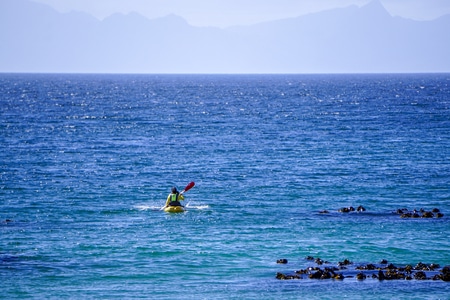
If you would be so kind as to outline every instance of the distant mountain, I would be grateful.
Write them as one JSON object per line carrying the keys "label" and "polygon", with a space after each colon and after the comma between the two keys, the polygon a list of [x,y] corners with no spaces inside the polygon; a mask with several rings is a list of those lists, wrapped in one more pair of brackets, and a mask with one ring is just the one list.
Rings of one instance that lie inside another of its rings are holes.
{"label": "distant mountain", "polygon": [[67,72],[126,73],[281,73],[400,72],[450,72],[450,41],[448,34],[450,27],[450,14],[433,21],[414,21],[391,16],[378,0],[373,1],[364,7],[351,6],[289,19],[262,23],[250,26],[240,26],[223,29],[208,27],[193,27],[180,17],[174,15],[150,20],[136,13],[113,15],[101,21],[87,14],[74,12],[63,14],[45,5],[25,0],[3,0],[0,4],[0,72]]}
{"label": "distant mountain", "polygon": [[291,19],[270,22],[244,28],[238,27],[232,30],[237,34],[246,35],[249,39],[253,39],[249,44],[254,44],[263,41],[260,60],[266,59],[269,52],[277,55],[277,59],[268,61],[273,69],[278,71],[297,72],[429,72],[437,71],[442,72],[450,72],[450,58],[448,54],[450,49],[450,39],[446,38],[450,29],[450,15],[434,21],[420,22],[390,16],[379,1],[373,1],[366,6],[359,8],[355,6],[327,11]]}

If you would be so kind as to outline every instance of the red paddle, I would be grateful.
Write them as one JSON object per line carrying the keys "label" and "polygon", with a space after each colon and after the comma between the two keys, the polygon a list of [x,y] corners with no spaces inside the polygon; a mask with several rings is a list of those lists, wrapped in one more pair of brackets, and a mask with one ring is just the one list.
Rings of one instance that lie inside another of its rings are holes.
{"label": "red paddle", "polygon": [[184,194],[183,193],[188,191],[189,190],[193,187],[195,186],[195,182],[190,182],[184,189],[180,194]]}

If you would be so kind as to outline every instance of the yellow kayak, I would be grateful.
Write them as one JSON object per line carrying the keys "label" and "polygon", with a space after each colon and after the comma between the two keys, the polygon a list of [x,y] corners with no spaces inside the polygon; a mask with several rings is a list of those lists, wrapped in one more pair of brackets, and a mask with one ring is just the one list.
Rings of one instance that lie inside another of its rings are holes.
{"label": "yellow kayak", "polygon": [[164,208],[164,211],[170,213],[180,213],[185,211],[184,207],[182,206],[169,206]]}

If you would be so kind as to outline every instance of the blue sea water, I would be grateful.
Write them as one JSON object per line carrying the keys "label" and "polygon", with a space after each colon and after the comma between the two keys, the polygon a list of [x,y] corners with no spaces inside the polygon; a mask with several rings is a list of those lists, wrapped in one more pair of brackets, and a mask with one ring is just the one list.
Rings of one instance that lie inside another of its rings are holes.
{"label": "blue sea water", "polygon": [[[450,265],[450,74],[306,75],[120,75],[0,74],[0,298],[79,299],[115,298],[182,299],[392,299],[450,299],[450,283],[439,280],[357,280],[349,270],[344,280],[277,280],[277,272],[293,274],[295,270],[317,265],[306,256],[320,257],[335,266],[346,258],[356,264],[379,263],[383,258],[396,265],[427,263]],[[173,185],[181,189],[192,180],[197,185],[185,194],[187,211],[181,214],[169,214],[159,211]],[[440,218],[402,218],[394,212],[400,208],[430,210],[437,207],[444,215]],[[367,208],[365,212],[339,213],[339,208],[361,205]],[[288,259],[288,264],[276,264],[280,258]]]}

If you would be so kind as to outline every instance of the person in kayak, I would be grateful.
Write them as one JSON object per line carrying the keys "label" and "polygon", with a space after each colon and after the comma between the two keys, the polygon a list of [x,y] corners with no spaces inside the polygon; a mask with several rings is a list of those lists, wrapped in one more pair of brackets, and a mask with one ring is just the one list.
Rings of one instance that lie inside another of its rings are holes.
{"label": "person in kayak", "polygon": [[184,196],[178,192],[177,188],[175,187],[174,186],[171,190],[171,192],[168,196],[166,202],[165,207],[172,206],[182,206],[180,202],[180,200],[184,200]]}

